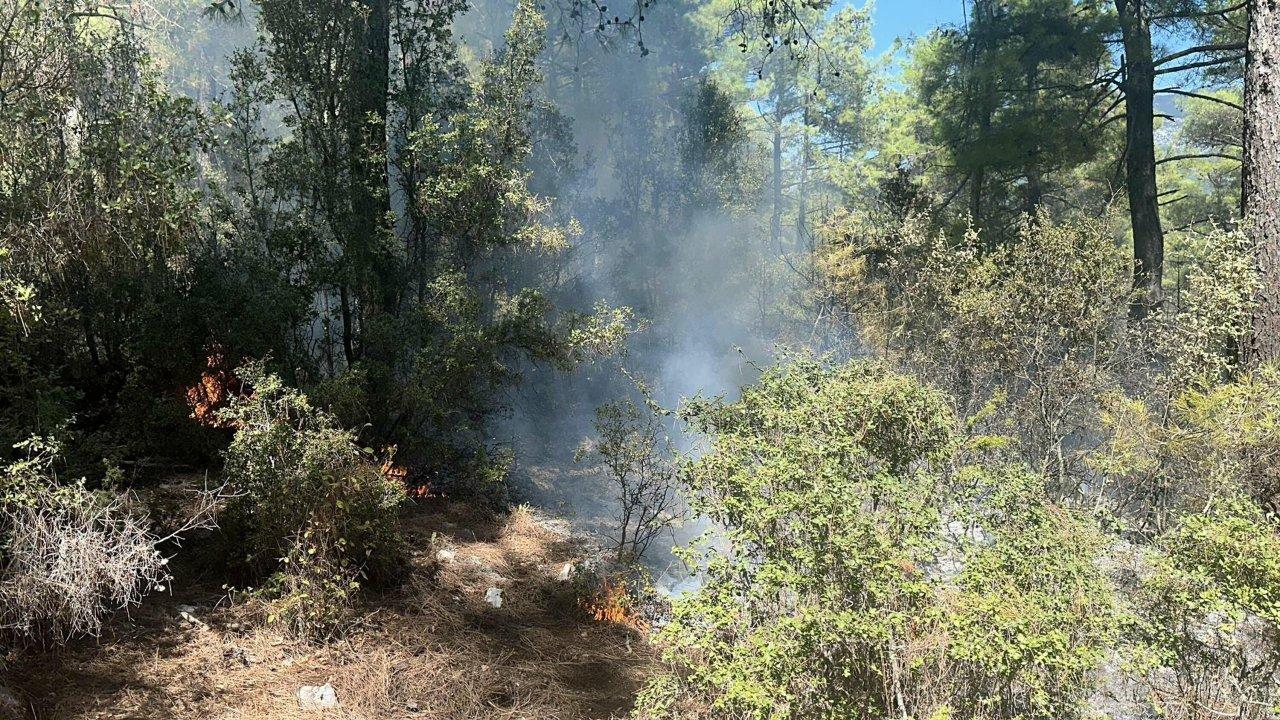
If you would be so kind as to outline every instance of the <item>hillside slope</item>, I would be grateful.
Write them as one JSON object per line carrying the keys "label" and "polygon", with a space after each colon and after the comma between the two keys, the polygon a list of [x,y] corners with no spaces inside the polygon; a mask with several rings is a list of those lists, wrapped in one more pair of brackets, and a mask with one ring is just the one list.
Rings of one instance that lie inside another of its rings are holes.
{"label": "hillside slope", "polygon": [[[39,720],[130,718],[220,719],[353,718],[465,719],[470,718],[586,719],[624,716],[653,658],[644,638],[632,629],[593,621],[578,605],[575,583],[561,578],[566,563],[579,563],[590,551],[560,524],[523,507],[497,520],[478,516],[464,505],[436,499],[419,506],[407,523],[412,555],[405,585],[364,605],[346,636],[324,647],[294,644],[254,620],[260,611],[250,602],[229,603],[221,588],[202,587],[200,578],[176,588],[176,596],[155,596],[129,617],[118,618],[102,638],[46,653],[12,650],[6,662],[13,692]],[[301,687],[327,684],[334,688],[339,706],[328,710],[303,709],[297,695]],[[496,609],[484,600],[489,587],[501,588],[503,604]]]}

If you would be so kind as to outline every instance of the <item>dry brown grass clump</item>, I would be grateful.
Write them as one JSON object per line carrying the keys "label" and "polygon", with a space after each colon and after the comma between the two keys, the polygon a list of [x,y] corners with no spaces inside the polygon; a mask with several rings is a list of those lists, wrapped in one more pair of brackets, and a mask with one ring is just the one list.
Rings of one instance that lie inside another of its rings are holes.
{"label": "dry brown grass clump", "polygon": [[[458,720],[493,718],[540,720],[619,717],[625,714],[653,659],[642,635],[617,625],[595,622],[578,609],[574,585],[558,579],[564,564],[576,562],[585,551],[561,526],[524,507],[498,519],[477,515],[467,507],[435,499],[436,505],[410,518],[408,534],[415,550],[410,560],[410,576],[400,591],[359,607],[357,619],[341,641],[319,646],[297,644],[255,621],[252,606],[219,604],[220,590],[146,603],[133,619],[115,624],[98,644],[74,644],[57,655],[14,653],[9,665],[19,691],[42,719],[169,718],[199,720],[280,720],[317,717]],[[298,707],[297,688],[327,682],[335,687],[341,707],[323,714]],[[483,598],[488,587],[503,588],[503,607],[493,609]],[[196,623],[182,621],[178,604],[193,604]],[[452,551],[452,559],[437,559],[441,549]]]}

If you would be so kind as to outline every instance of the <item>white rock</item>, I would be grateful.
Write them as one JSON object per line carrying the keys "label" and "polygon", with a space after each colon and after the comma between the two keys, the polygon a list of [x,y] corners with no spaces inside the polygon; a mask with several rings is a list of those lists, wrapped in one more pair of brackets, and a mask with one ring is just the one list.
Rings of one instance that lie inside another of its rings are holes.
{"label": "white rock", "polygon": [[502,591],[500,588],[495,587],[491,587],[486,590],[484,597],[485,601],[495,608],[501,608],[503,602]]}
{"label": "white rock", "polygon": [[570,580],[574,571],[574,567],[572,563],[565,563],[558,575],[558,580],[561,582],[566,582]]}
{"label": "white rock", "polygon": [[448,549],[442,549],[437,552],[436,557],[439,562],[453,562],[456,558],[456,551]]}
{"label": "white rock", "polygon": [[297,695],[300,707],[305,710],[321,710],[335,708],[339,705],[335,689],[327,682],[322,686],[303,686],[299,688]]}
{"label": "white rock", "polygon": [[208,628],[207,624],[187,611],[182,611],[179,615],[182,622],[192,627],[199,628]]}

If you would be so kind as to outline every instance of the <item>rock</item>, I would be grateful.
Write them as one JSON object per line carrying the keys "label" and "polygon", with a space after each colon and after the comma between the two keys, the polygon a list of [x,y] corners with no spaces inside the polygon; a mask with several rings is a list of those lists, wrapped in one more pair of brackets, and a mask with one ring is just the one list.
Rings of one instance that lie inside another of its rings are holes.
{"label": "rock", "polygon": [[572,563],[565,563],[558,574],[558,580],[561,582],[566,582],[570,580],[574,572],[574,567]]}
{"label": "rock", "polygon": [[257,660],[250,652],[239,646],[233,646],[224,651],[224,659],[232,663],[239,663],[246,667],[253,665]]}
{"label": "rock", "polygon": [[186,604],[177,605],[175,609],[181,614],[193,614],[199,609],[195,606]]}
{"label": "rock", "polygon": [[496,587],[490,587],[485,591],[484,600],[494,608],[501,608],[503,603],[502,590]]}
{"label": "rock", "polygon": [[437,561],[444,563],[447,562],[453,562],[456,558],[456,551],[448,549],[442,549],[437,552],[436,557]]}
{"label": "rock", "polygon": [[303,686],[299,688],[297,695],[300,707],[305,710],[322,710],[335,708],[339,705],[335,689],[327,682],[321,686]]}
{"label": "rock", "polygon": [[188,626],[202,629],[207,627],[206,623],[200,620],[188,611],[181,611],[179,614],[181,621]]}

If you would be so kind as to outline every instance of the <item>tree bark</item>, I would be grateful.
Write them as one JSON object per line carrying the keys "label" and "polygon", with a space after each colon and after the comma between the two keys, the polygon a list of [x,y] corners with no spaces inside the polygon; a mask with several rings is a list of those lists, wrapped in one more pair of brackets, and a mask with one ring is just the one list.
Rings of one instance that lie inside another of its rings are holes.
{"label": "tree bark", "polygon": [[[1043,201],[1044,193],[1043,175],[1040,165],[1042,152],[1038,139],[1035,144],[1027,150],[1027,163],[1025,173],[1027,183],[1025,190],[1025,212],[1033,216],[1038,212]],[[1034,64],[1027,70],[1026,87],[1030,100],[1032,117],[1039,117],[1039,93],[1036,88],[1039,84],[1038,64]]]}
{"label": "tree bark", "polygon": [[354,342],[355,328],[354,330],[349,294],[345,282],[338,284],[340,307],[340,314],[342,325],[342,341],[345,361],[348,368],[357,360]]}
{"label": "tree bark", "polygon": [[386,132],[389,92],[390,14],[389,0],[359,0],[365,12],[363,35],[352,66],[351,111],[348,130],[348,163],[351,175],[350,197],[351,207],[351,223],[348,250],[352,251],[361,311],[379,312],[393,310],[396,284],[387,275],[391,270],[384,243],[387,217],[391,209],[388,185]]}
{"label": "tree bark", "polygon": [[1139,293],[1131,307],[1131,317],[1141,320],[1158,307],[1162,299],[1162,284],[1164,240],[1159,213],[1154,133],[1155,70],[1150,26],[1142,0],[1116,0],[1125,54],[1122,88],[1125,97],[1126,119],[1125,170],[1133,240],[1134,264],[1134,284]]}
{"label": "tree bark", "polygon": [[1252,0],[1249,5],[1248,33],[1244,103],[1245,107],[1244,187],[1243,201],[1260,281],[1255,296],[1256,303],[1247,360],[1253,366],[1280,361],[1280,0]]}
{"label": "tree bark", "polygon": [[797,197],[796,240],[797,244],[804,243],[809,238],[808,225],[808,216],[809,168],[812,161],[812,153],[809,129],[811,120],[809,100],[806,96],[803,106],[802,119],[802,143],[801,162]]}
{"label": "tree bark", "polygon": [[775,248],[781,248],[781,230],[783,183],[782,172],[782,136],[785,119],[780,88],[781,78],[775,76],[773,93],[774,111],[774,124],[772,140],[772,210],[770,226],[771,240]]}
{"label": "tree bark", "polygon": [[[976,127],[975,138],[984,139],[990,136],[997,101],[996,88],[989,74],[980,70],[991,47],[990,35],[996,24],[995,12],[992,0],[975,0],[973,7],[974,26],[972,33],[970,55],[971,71],[976,78],[976,84],[972,89],[971,120]],[[980,162],[972,169],[969,205],[970,221],[976,229],[984,226],[984,206],[986,183],[986,165]]]}

